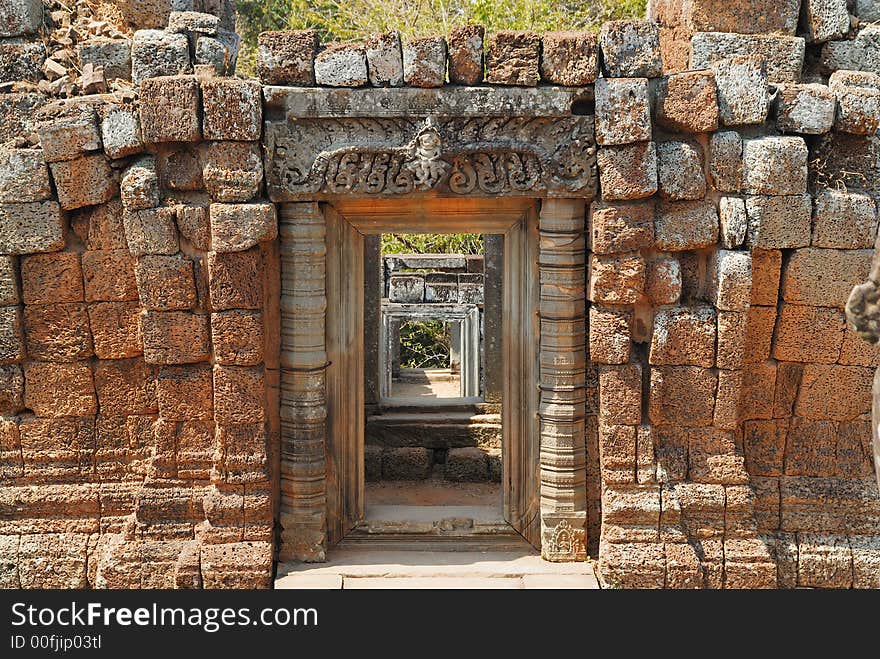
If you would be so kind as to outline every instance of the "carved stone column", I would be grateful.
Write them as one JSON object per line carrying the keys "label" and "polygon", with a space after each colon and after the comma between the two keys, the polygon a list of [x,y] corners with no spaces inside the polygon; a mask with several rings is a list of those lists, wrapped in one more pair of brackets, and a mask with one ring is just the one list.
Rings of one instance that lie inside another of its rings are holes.
{"label": "carved stone column", "polygon": [[553,561],[573,561],[586,559],[586,450],[585,441],[586,393],[586,372],[585,291],[586,287],[585,204],[583,200],[544,200],[539,219],[540,327],[540,399],[541,525],[543,558]]}
{"label": "carved stone column", "polygon": [[281,302],[281,481],[282,501],[280,513],[283,536],[279,560],[324,561],[326,551],[326,374],[327,358],[325,340],[326,292],[326,230],[323,214],[316,203],[289,203],[281,206],[280,223],[282,289]]}

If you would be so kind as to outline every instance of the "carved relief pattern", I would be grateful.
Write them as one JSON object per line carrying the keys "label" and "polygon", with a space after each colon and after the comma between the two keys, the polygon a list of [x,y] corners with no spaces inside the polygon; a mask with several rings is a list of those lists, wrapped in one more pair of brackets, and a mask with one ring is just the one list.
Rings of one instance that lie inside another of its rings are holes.
{"label": "carved relief pattern", "polygon": [[281,309],[282,338],[281,371],[281,479],[282,503],[280,513],[282,529],[281,560],[324,561],[326,548],[326,469],[325,448],[326,426],[326,355],[325,332],[326,302],[325,284],[326,272],[326,230],[323,215],[315,202],[282,205],[280,218],[282,288]]}
{"label": "carved relief pattern", "polygon": [[411,118],[375,119],[345,118],[299,119],[267,126],[267,178],[273,200],[294,200],[341,194],[391,195],[433,191],[455,195],[519,195],[596,197],[597,181],[593,117],[583,116],[546,118],[457,118],[440,120]]}
{"label": "carved relief pattern", "polygon": [[548,200],[544,199],[539,219],[540,333],[540,435],[542,556],[551,561],[572,561],[586,559],[586,455],[585,432],[586,403],[585,204],[583,200]]}

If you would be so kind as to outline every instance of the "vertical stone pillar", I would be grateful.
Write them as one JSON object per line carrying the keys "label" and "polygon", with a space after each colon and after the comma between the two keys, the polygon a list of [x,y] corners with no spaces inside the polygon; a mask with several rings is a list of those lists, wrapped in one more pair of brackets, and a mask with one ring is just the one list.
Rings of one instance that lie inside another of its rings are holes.
{"label": "vertical stone pillar", "polygon": [[380,343],[381,304],[383,293],[381,235],[369,235],[364,237],[364,260],[365,278],[364,301],[364,359],[365,381],[364,386],[365,404],[372,405],[379,403],[380,391]]}
{"label": "vertical stone pillar", "polygon": [[586,400],[586,302],[585,204],[583,200],[544,200],[539,219],[540,333],[540,451],[542,556],[548,561],[583,561],[586,557],[586,457],[585,434]]}
{"label": "vertical stone pillar", "polygon": [[316,203],[292,203],[282,205],[280,224],[282,292],[281,299],[281,479],[282,503],[280,514],[283,536],[279,560],[324,561],[326,549],[326,374],[327,358],[325,341],[326,297],[326,229],[323,214]]}

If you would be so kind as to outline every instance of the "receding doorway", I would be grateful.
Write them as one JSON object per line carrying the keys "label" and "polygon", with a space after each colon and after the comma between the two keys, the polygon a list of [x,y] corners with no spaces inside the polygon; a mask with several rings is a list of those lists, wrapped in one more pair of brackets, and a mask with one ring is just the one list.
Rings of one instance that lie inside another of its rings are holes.
{"label": "receding doorway", "polygon": [[[352,200],[326,205],[327,241],[328,540],[331,547],[337,543],[437,549],[513,548],[540,544],[539,488],[538,341],[537,210],[530,200],[430,199],[400,201]],[[442,251],[429,245],[447,245]]]}

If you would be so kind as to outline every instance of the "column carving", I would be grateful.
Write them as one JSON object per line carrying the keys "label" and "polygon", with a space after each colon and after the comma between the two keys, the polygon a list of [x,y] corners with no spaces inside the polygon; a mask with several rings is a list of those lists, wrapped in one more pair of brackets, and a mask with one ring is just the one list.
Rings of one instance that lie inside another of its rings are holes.
{"label": "column carving", "polygon": [[280,514],[282,538],[279,560],[322,561],[326,559],[326,383],[327,354],[325,341],[326,297],[326,230],[324,216],[316,203],[287,203],[281,206],[280,227],[282,292],[281,299],[281,482],[282,500]]}
{"label": "column carving", "polygon": [[573,561],[586,559],[586,456],[585,433],[586,401],[586,368],[585,293],[586,287],[585,204],[584,200],[544,200],[539,218],[540,332],[540,451],[542,556],[550,561]]}

